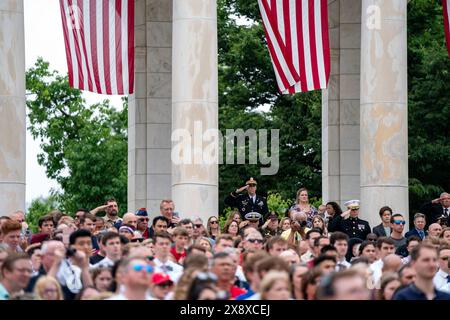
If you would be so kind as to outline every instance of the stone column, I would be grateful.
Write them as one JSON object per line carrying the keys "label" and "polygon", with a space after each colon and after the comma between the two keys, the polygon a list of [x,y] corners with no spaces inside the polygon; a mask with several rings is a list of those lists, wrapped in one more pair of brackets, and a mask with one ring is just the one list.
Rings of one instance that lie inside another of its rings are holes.
{"label": "stone column", "polygon": [[25,211],[26,134],[25,89],[25,52],[24,27],[23,0],[1,0],[0,5],[0,215],[5,215],[17,210]]}
{"label": "stone column", "polygon": [[328,0],[329,29],[331,56],[331,70],[328,90],[323,90],[322,101],[322,193],[324,202],[334,201],[342,205],[346,201],[352,199],[359,199],[360,194],[359,159],[360,155],[359,136],[359,108],[360,86],[361,0]]}
{"label": "stone column", "polygon": [[403,214],[408,221],[408,156],[407,119],[407,0],[363,0],[362,4],[361,49],[361,107],[360,112],[361,133],[360,137],[361,145],[361,213],[373,226],[380,223],[378,212],[380,208],[385,205],[391,206],[394,212]]}
{"label": "stone column", "polygon": [[[178,148],[181,142],[185,148],[180,154],[186,161],[172,161],[172,194],[176,209],[182,216],[187,217],[198,215],[205,219],[210,216],[218,214],[218,163],[208,164],[202,156],[205,149],[210,143],[202,141],[202,135],[207,130],[218,128],[218,90],[217,37],[217,9],[216,0],[173,0],[173,52],[172,63],[173,67],[172,90],[172,128],[175,135],[187,138],[177,141],[173,141],[172,147]],[[172,149],[175,154],[178,149]],[[192,157],[188,157],[189,150]]]}
{"label": "stone column", "polygon": [[170,138],[171,126],[171,100],[172,8],[172,1],[166,0],[135,0],[135,94],[129,96],[129,108],[128,131],[129,135],[128,152],[128,211],[134,212],[137,208],[146,207],[152,217],[159,215],[159,204],[162,199],[167,199],[171,197],[171,175],[170,154],[171,142]]}

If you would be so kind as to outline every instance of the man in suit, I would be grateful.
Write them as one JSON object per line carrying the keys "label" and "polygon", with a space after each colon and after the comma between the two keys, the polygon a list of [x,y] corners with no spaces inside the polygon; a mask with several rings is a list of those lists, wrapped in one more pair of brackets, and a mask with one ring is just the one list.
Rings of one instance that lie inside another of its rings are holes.
{"label": "man in suit", "polygon": [[450,226],[450,194],[446,192],[442,192],[440,197],[424,204],[421,208],[420,211],[426,215],[427,219],[427,223],[426,228],[433,223],[437,223],[439,219],[443,218],[447,221],[445,225]]}
{"label": "man in suit", "polygon": [[[257,212],[261,214],[265,222],[268,216],[268,208],[266,198],[263,197],[256,194],[257,183],[255,179],[251,177],[246,183],[246,185],[234,191],[228,196],[225,199],[225,204],[233,208],[238,208],[242,220],[244,220],[247,213],[253,212]],[[245,190],[248,192],[245,194],[239,194]]]}
{"label": "man in suit", "polygon": [[416,236],[420,238],[422,241],[428,234],[428,233],[425,229],[426,222],[426,218],[424,214],[420,213],[416,213],[414,216],[414,225],[415,227],[406,233],[405,236],[407,239],[412,236]]}
{"label": "man in suit", "polygon": [[392,209],[387,206],[385,206],[380,209],[379,213],[382,223],[374,227],[372,232],[376,234],[379,237],[389,237],[391,232],[391,226],[390,228],[391,222],[391,217],[393,213]]}

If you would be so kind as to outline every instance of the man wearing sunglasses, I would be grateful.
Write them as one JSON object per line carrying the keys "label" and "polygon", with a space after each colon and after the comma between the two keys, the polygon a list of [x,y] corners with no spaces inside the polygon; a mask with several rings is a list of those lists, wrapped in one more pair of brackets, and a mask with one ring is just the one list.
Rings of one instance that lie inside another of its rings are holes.
{"label": "man wearing sunglasses", "polygon": [[148,214],[146,210],[146,208],[141,208],[137,210],[135,214],[137,218],[137,229],[140,233],[144,239],[148,239],[150,236],[150,232],[148,224],[149,220]]}
{"label": "man wearing sunglasses", "polygon": [[389,238],[393,240],[394,242],[395,249],[397,250],[401,247],[405,247],[406,249],[406,239],[403,235],[403,233],[406,222],[403,216],[402,215],[397,213],[397,214],[392,215],[391,220],[391,234]]}
{"label": "man wearing sunglasses", "polygon": [[[246,180],[246,185],[233,191],[230,195],[226,197],[224,201],[227,206],[234,208],[237,207],[243,221],[246,214],[252,212],[257,212],[261,214],[264,220],[266,220],[268,215],[268,208],[266,198],[263,197],[256,194],[257,184],[256,180],[252,176],[247,182]],[[244,194],[239,194],[246,190],[247,192]]]}
{"label": "man wearing sunglasses", "polygon": [[433,283],[438,290],[450,293],[450,245],[444,245],[439,248],[438,253],[439,253],[438,257],[439,269],[433,279]]}
{"label": "man wearing sunglasses", "polygon": [[150,284],[153,271],[153,268],[148,264],[146,260],[139,258],[122,259],[118,267],[122,269],[122,279],[123,291],[107,299],[108,300],[156,300],[150,296],[149,290],[149,284]]}

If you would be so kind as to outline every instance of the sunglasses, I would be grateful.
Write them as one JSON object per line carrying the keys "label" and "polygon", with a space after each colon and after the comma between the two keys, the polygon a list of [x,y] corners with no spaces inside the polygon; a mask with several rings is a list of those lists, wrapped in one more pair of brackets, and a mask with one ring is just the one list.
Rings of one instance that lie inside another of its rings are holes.
{"label": "sunglasses", "polygon": [[210,224],[217,224],[219,222],[217,221],[210,221]]}
{"label": "sunglasses", "polygon": [[132,240],[130,241],[135,243],[136,242],[140,242],[140,243],[144,241],[144,238],[137,238],[133,239],[130,239]]}
{"label": "sunglasses", "polygon": [[143,221],[147,222],[150,220],[147,218],[140,218],[139,217],[138,222],[145,222]]}
{"label": "sunglasses", "polygon": [[133,265],[133,270],[137,272],[139,272],[145,269],[147,273],[152,273],[153,271],[153,270],[152,266],[148,265],[137,264]]}
{"label": "sunglasses", "polygon": [[405,221],[399,220],[394,220],[393,223],[398,225],[402,224],[400,225],[404,225],[407,223]]}
{"label": "sunglasses", "polygon": [[157,286],[163,289],[167,289],[172,287],[173,284],[170,282],[163,282],[165,283],[157,284]]}
{"label": "sunglasses", "polygon": [[247,240],[251,243],[261,243],[261,245],[264,241],[261,239],[249,239]]}
{"label": "sunglasses", "polygon": [[195,224],[195,226],[194,224],[195,228],[199,228],[203,227],[203,224]]}
{"label": "sunglasses", "polygon": [[444,261],[448,261],[450,257],[449,256],[445,256],[440,258],[441,259]]}

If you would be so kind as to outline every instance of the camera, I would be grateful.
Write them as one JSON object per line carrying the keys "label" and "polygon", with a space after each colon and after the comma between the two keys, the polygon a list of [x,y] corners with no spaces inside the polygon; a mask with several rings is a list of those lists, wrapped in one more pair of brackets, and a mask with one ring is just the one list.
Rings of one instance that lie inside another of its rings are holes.
{"label": "camera", "polygon": [[306,227],[307,226],[307,222],[305,221],[301,221],[300,224],[301,227]]}
{"label": "camera", "polygon": [[76,249],[72,248],[68,248],[66,251],[66,257],[68,258],[74,256],[76,252]]}

